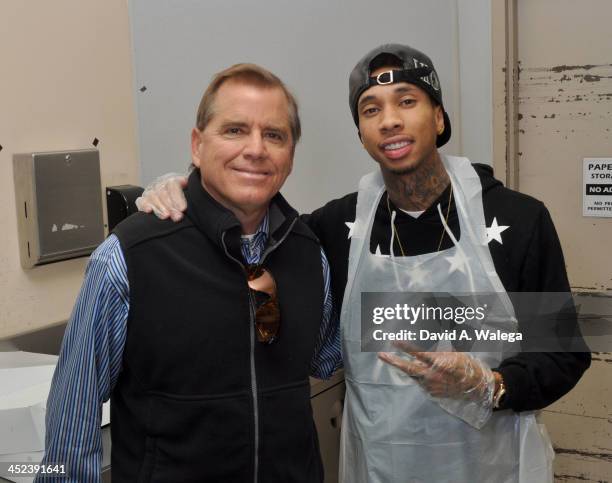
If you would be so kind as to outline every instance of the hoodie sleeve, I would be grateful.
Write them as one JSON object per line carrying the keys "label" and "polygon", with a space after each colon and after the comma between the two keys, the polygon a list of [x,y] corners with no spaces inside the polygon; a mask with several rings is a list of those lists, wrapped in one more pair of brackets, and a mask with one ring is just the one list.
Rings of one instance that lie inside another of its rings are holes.
{"label": "hoodie sleeve", "polygon": [[[536,410],[546,407],[565,395],[574,387],[590,364],[592,355],[588,352],[526,352],[504,360],[496,370],[502,374],[506,387],[506,396],[500,405],[502,409],[509,408],[515,411]],[[559,239],[548,211],[541,202],[535,226],[528,245],[525,259],[520,271],[519,288],[521,292],[570,292],[564,259]]]}

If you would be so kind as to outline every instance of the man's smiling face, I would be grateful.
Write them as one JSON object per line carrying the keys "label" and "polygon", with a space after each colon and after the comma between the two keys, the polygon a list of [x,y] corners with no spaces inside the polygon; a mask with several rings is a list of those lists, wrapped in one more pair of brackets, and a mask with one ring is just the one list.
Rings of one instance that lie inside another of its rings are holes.
{"label": "man's smiling face", "polygon": [[[415,85],[403,82],[391,84],[374,86],[363,92],[358,102],[359,129],[363,145],[373,159],[380,164],[381,170],[400,175],[410,173],[436,153],[436,137],[444,128],[443,112],[440,106],[435,106],[427,93]],[[372,77],[393,69],[390,65],[372,71]]]}
{"label": "man's smiling face", "polygon": [[270,200],[280,189],[292,169],[294,146],[290,127],[288,101],[282,89],[275,87],[262,87],[239,81],[229,80],[220,87],[215,96],[212,118],[203,130],[193,129],[192,134],[192,158],[194,165],[200,168],[203,185],[216,200],[232,211],[249,212],[267,207]]}

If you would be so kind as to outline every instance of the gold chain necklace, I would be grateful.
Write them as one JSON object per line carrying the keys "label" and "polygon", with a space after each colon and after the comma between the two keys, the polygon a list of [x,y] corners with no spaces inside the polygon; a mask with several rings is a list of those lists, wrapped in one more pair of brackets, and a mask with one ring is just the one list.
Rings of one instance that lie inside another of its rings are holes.
{"label": "gold chain necklace", "polygon": [[[396,228],[394,223],[392,223],[392,230],[393,236],[399,245],[402,256],[405,257],[405,253],[400,239]],[[453,187],[451,182],[450,187],[448,205],[445,220],[446,225],[448,226],[448,222],[450,210],[452,199]],[[442,229],[441,237],[436,251],[440,251],[441,246],[446,232],[444,225],[443,224]],[[387,191],[387,204],[388,212],[391,219],[391,212],[389,196]]]}

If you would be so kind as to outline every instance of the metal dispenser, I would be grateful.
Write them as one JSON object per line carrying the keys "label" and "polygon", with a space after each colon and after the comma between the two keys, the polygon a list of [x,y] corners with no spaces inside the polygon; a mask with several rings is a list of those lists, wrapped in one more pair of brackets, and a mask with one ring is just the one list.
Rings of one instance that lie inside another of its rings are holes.
{"label": "metal dispenser", "polygon": [[104,232],[99,153],[95,148],[86,150],[14,154],[13,164],[21,262],[24,268],[31,268],[38,265],[89,255],[104,239]]}

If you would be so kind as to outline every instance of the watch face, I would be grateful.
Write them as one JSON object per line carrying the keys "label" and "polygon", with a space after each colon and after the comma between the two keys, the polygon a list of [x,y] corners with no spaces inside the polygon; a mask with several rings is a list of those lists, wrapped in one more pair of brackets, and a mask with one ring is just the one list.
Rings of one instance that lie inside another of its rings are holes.
{"label": "watch face", "polygon": [[494,408],[499,408],[501,403],[503,400],[505,396],[506,392],[505,386],[503,382],[501,382],[499,388],[497,392],[494,396]]}

